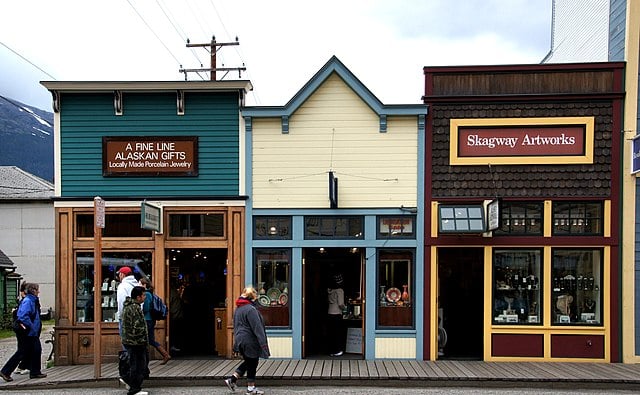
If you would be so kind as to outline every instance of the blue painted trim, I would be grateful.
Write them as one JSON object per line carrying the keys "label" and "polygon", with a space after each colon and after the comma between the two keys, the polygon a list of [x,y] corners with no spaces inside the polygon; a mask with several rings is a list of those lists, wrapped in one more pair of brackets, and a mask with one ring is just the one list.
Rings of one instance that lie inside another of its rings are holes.
{"label": "blue painted trim", "polygon": [[376,338],[396,338],[394,337],[403,338],[412,338],[416,337],[417,330],[403,330],[397,329],[399,330],[379,330],[375,331]]}
{"label": "blue painted trim", "polygon": [[284,115],[280,118],[282,119],[281,124],[282,122],[282,133],[284,134],[288,134],[289,132],[289,117],[288,115]]}
{"label": "blue painted trim", "polygon": [[334,73],[344,80],[349,87],[375,112],[379,115],[418,115],[422,114],[426,115],[428,111],[427,105],[421,104],[385,105],[339,60],[336,56],[332,56],[330,60],[294,95],[288,103],[283,106],[245,107],[242,111],[245,116],[260,117],[273,117],[290,116]]}
{"label": "blue painted trim", "polygon": [[381,115],[380,116],[380,133],[386,133],[387,131],[387,115],[383,114]]}
{"label": "blue painted trim", "polygon": [[[424,321],[430,317],[424,317],[425,292],[429,284],[424,283],[425,275],[424,260],[425,254],[425,246],[424,242],[417,243],[416,252],[415,291],[414,295],[416,308],[415,313],[416,345],[416,360],[423,360],[424,340],[425,325],[429,325],[429,322]],[[425,127],[426,115],[418,115],[418,132],[417,179],[417,206],[418,208],[416,218],[416,239],[419,241],[425,241],[425,220],[424,216],[425,208],[425,153],[426,145]],[[429,302],[433,304],[434,300]]]}

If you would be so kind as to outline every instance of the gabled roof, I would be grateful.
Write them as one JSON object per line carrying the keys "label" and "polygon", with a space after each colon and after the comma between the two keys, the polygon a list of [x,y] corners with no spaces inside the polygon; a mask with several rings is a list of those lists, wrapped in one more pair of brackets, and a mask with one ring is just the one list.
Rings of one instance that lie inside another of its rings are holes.
{"label": "gabled roof", "polygon": [[15,269],[15,265],[11,260],[9,257],[7,257],[0,249],[0,268],[4,268]]}
{"label": "gabled roof", "polygon": [[47,200],[53,197],[54,193],[54,185],[47,181],[23,170],[15,166],[0,166],[0,201],[5,200]]}
{"label": "gabled roof", "polygon": [[257,106],[245,107],[242,111],[243,116],[248,117],[283,117],[283,132],[288,126],[288,119],[334,72],[375,112],[381,117],[381,130],[383,126],[383,118],[386,131],[386,115],[427,115],[427,106],[423,104],[405,104],[385,105],[334,55],[330,59],[284,106]]}

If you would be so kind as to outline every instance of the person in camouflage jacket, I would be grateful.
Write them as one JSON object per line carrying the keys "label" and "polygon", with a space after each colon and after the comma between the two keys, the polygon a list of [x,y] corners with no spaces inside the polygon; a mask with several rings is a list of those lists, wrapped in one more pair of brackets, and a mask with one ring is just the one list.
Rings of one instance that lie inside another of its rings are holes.
{"label": "person in camouflage jacket", "polygon": [[146,296],[144,287],[140,286],[135,286],[131,292],[131,296],[126,298],[121,319],[122,321],[122,330],[121,337],[122,343],[129,357],[129,374],[121,379],[125,382],[128,387],[128,395],[141,394],[146,394],[148,393],[140,390],[147,370],[147,353],[148,337],[147,326],[141,306],[144,302]]}

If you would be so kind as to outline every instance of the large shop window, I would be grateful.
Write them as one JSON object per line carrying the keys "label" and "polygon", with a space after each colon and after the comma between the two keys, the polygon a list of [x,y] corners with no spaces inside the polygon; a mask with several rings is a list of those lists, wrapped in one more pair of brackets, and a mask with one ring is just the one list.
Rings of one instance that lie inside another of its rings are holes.
{"label": "large shop window", "polygon": [[399,238],[416,239],[415,226],[416,216],[378,216],[378,232],[377,237],[378,239]]}
{"label": "large shop window", "polygon": [[535,249],[530,250],[511,249],[507,250],[494,250],[493,263],[493,324],[525,325],[542,324],[542,286],[541,281],[542,277],[541,250]]}
{"label": "large shop window", "polygon": [[500,227],[493,233],[501,235],[513,234],[524,235],[541,235],[543,232],[542,220],[544,207],[542,202],[536,203],[514,202],[506,202],[502,201],[500,204]]}
{"label": "large shop window", "polygon": [[414,324],[414,311],[412,302],[415,296],[413,279],[414,277],[414,254],[412,251],[400,250],[390,250],[380,250],[378,264],[378,280],[379,294],[377,298],[377,324],[378,328],[392,328],[394,327],[413,328]]}
{"label": "large shop window", "polygon": [[292,238],[291,229],[291,224],[292,222],[291,217],[283,216],[270,217],[268,216],[256,216],[254,219],[254,239],[259,240],[277,239],[284,240],[289,240]]}
{"label": "large shop window", "polygon": [[603,235],[603,206],[601,202],[553,202],[552,234],[557,235]]}
{"label": "large shop window", "polygon": [[[141,217],[140,211],[135,213],[107,213],[105,216],[105,226],[102,232],[102,237],[140,237],[151,238],[153,234],[151,230],[143,229],[140,227]],[[92,238],[94,235],[94,214],[76,214],[76,237],[81,238]]]}
{"label": "large shop window", "polygon": [[553,249],[552,273],[553,291],[552,307],[554,311],[551,322],[555,325],[602,325],[602,290],[603,252],[599,249]]}
{"label": "large shop window", "polygon": [[291,262],[291,252],[287,249],[261,249],[255,251],[255,267],[256,271],[255,275],[258,294],[258,304],[266,325],[270,327],[290,327],[290,311],[289,294]]}
{"label": "large shop window", "polygon": [[364,239],[364,218],[360,216],[313,216],[309,217],[305,217],[305,239]]}
{"label": "large shop window", "polygon": [[[117,314],[117,302],[116,293],[119,283],[116,273],[121,266],[129,266],[134,271],[134,276],[138,279],[144,276],[149,276],[152,271],[152,252],[107,252],[102,254],[102,284],[100,284],[102,297],[101,306],[101,320],[107,322],[117,322],[119,318]],[[77,252],[76,257],[76,322],[94,322],[94,256],[92,252]]]}
{"label": "large shop window", "polygon": [[182,214],[169,214],[169,237],[225,237],[225,215],[221,213],[220,214],[212,213],[186,213]]}

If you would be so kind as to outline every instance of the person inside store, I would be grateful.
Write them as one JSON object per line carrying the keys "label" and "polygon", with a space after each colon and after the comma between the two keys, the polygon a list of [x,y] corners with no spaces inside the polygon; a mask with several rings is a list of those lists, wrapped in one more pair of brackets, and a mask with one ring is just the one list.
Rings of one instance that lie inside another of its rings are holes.
{"label": "person inside store", "polygon": [[120,379],[128,390],[127,395],[146,395],[149,393],[141,390],[142,384],[147,373],[148,363],[147,359],[149,342],[147,326],[141,306],[144,302],[146,298],[146,289],[142,286],[133,286],[130,296],[125,299],[123,311],[121,318],[122,327],[121,332],[121,341],[128,355],[129,365],[128,374],[124,375]]}
{"label": "person inside store", "polygon": [[344,297],[343,282],[342,274],[338,273],[332,276],[331,283],[327,290],[328,294],[327,328],[329,343],[329,356],[336,357],[343,355],[343,347],[345,343],[345,338],[343,318],[343,311],[345,307]]}
{"label": "person inside store", "polygon": [[182,351],[183,346],[182,342],[184,339],[184,319],[183,298],[185,287],[181,280],[176,278],[172,281],[170,290],[169,301],[170,336],[170,353],[174,356]]}
{"label": "person inside store", "polygon": [[136,279],[131,268],[127,266],[122,266],[117,272],[118,278],[120,282],[117,288],[117,314],[119,318],[119,327],[120,333],[122,330],[122,317],[125,299],[130,296],[132,290],[135,286],[139,286],[139,282]]}
{"label": "person inside store", "polygon": [[247,374],[247,395],[261,395],[265,392],[256,387],[256,374],[259,358],[267,359],[270,355],[264,321],[261,314],[256,306],[257,292],[252,286],[247,286],[236,301],[236,309],[234,313],[234,340],[233,351],[242,354],[243,361],[230,376],[224,379],[224,382],[231,391],[235,391],[237,384],[237,380]]}
{"label": "person inside store", "polygon": [[18,308],[16,318],[17,322],[16,330],[22,332],[20,335],[25,337],[21,348],[18,343],[18,349],[0,370],[0,377],[7,382],[13,381],[11,374],[23,359],[29,360],[29,378],[46,378],[48,376],[41,371],[41,360],[42,348],[40,340],[40,335],[42,327],[40,316],[39,285],[36,283],[27,283],[25,287],[25,295]]}
{"label": "person inside store", "polygon": [[[150,281],[147,277],[142,277],[140,280],[140,284],[146,289],[145,296],[145,300],[143,304],[143,311],[146,323],[147,323],[149,345],[154,347],[161,355],[163,359],[160,364],[163,365],[169,361],[170,357],[169,353],[155,340],[155,326],[156,322],[151,315],[151,305],[153,297],[153,287]],[[148,355],[146,360],[149,360]]]}

